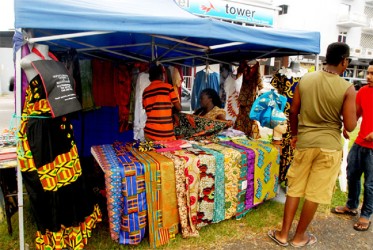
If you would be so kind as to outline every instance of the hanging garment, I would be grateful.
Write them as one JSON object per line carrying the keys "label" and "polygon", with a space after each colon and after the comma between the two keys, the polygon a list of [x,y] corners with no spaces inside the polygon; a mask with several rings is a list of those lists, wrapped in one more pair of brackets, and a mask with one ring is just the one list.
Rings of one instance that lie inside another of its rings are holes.
{"label": "hanging garment", "polygon": [[214,89],[218,94],[220,89],[219,80],[219,74],[215,72],[210,72],[205,70],[201,70],[196,74],[192,89],[191,104],[192,110],[194,110],[200,107],[200,95],[203,90],[209,88]]}
{"label": "hanging garment", "polygon": [[116,100],[116,96],[114,82],[115,84],[113,70],[114,72],[114,67],[113,62],[94,59],[92,61],[92,91],[94,99],[96,106],[108,106],[113,107],[117,105]]}
{"label": "hanging garment", "polygon": [[127,66],[123,64],[121,64],[114,67],[114,79],[115,83],[114,83],[116,98],[116,102],[119,108],[119,132],[123,132],[129,130],[129,121],[130,105],[131,83],[131,79],[130,72]]}
{"label": "hanging garment", "polygon": [[238,100],[240,91],[242,84],[242,75],[237,78],[237,79],[232,76],[232,74],[229,74],[229,75],[226,79],[224,84],[226,96],[225,105],[224,109],[226,112],[226,119],[235,122],[239,113],[239,105]]}
{"label": "hanging garment", "polygon": [[[275,73],[271,81],[271,85],[276,89],[278,93],[286,97],[287,99],[286,105],[284,109],[284,113],[288,119],[289,117],[290,108],[294,94],[295,89],[299,82],[301,78],[297,77],[288,76],[284,74],[280,73]],[[282,136],[282,147],[280,163],[280,174],[279,179],[280,183],[286,180],[286,175],[289,168],[293,159],[294,152],[290,142],[291,142],[291,129],[289,125],[286,132]]]}
{"label": "hanging garment", "polygon": [[257,122],[249,118],[249,114],[253,103],[257,96],[258,91],[262,88],[261,78],[259,70],[259,62],[252,66],[249,65],[247,61],[242,61],[238,69],[237,68],[238,76],[242,74],[243,80],[238,100],[239,104],[239,113],[236,120],[234,125],[234,129],[240,130],[244,132],[250,138],[256,139],[260,137],[259,128]]}
{"label": "hanging garment", "polygon": [[150,85],[149,74],[147,73],[140,73],[138,76],[136,84],[135,97],[134,119],[133,124],[134,139],[143,141],[145,140],[144,135],[144,129],[146,121],[147,118],[145,109],[143,107],[142,98],[144,90],[144,89]]}
{"label": "hanging garment", "polygon": [[82,106],[83,110],[87,109],[91,109],[95,106],[92,93],[92,69],[91,60],[79,60],[80,66],[81,83],[82,87]]}
{"label": "hanging garment", "polygon": [[84,180],[77,149],[74,139],[72,126],[68,117],[64,116],[53,118],[39,74],[29,83],[26,93],[25,103],[22,113],[21,124],[18,136],[20,141],[17,151],[18,159],[24,182],[28,194],[38,230],[36,234],[36,249],[61,249],[66,248],[83,249],[87,243],[93,229],[101,219],[101,212],[97,204],[93,204],[88,198],[88,192],[85,188]]}

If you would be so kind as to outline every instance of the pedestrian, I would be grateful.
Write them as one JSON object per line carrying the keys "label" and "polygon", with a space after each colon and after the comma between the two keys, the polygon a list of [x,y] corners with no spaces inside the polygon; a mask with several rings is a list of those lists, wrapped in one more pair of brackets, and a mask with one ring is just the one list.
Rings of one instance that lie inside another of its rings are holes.
{"label": "pedestrian", "polygon": [[350,61],[349,56],[350,47],[346,44],[337,42],[328,45],[326,56],[326,63],[322,70],[305,74],[296,87],[290,111],[290,123],[292,135],[291,144],[294,148],[294,159],[287,173],[288,188],[281,231],[270,230],[267,235],[280,246],[289,246],[288,238],[290,229],[301,198],[304,197],[304,202],[298,224],[293,238],[290,244],[294,247],[301,247],[315,244],[317,240],[316,236],[306,231],[312,221],[319,204],[330,204],[340,167],[342,155],[341,129],[343,124],[345,130],[350,132],[354,130],[357,123],[355,102],[356,92],[353,85],[339,76],[346,70]]}
{"label": "pedestrian", "polygon": [[[367,85],[363,87],[358,91],[356,99],[356,113],[357,119],[362,118],[362,121],[358,135],[354,143],[349,152],[347,160],[347,170],[348,198],[345,206],[339,206],[332,209],[332,213],[350,215],[354,216],[358,214],[358,210],[361,188],[361,176],[364,175],[364,186],[363,203],[361,209],[360,217],[354,225],[353,228],[358,231],[367,231],[371,225],[370,217],[373,211],[373,108],[372,104],[373,94],[373,59],[369,64],[367,72]],[[349,135],[344,131],[345,138],[349,140]]]}
{"label": "pedestrian", "polygon": [[172,114],[173,106],[177,112],[181,110],[181,105],[172,85],[163,81],[163,65],[154,65],[149,70],[149,79],[151,82],[149,86],[144,89],[143,96],[143,106],[146,112],[147,118],[144,130],[145,139],[149,141],[163,141],[176,140],[174,132],[174,128]]}

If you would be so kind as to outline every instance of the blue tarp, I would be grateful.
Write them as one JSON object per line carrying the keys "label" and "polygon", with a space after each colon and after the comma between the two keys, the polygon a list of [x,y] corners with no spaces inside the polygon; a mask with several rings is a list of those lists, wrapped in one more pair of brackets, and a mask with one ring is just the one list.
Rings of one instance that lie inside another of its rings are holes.
{"label": "blue tarp", "polygon": [[[177,62],[185,64],[204,64],[206,60],[232,62],[242,59],[248,59],[305,54],[320,54],[320,32],[289,30],[271,28],[243,26],[195,16],[182,9],[172,0],[70,0],[60,0],[56,1],[44,0],[15,0],[15,28],[32,28],[34,37],[39,37],[89,31],[112,31],[113,33],[101,35],[95,35],[70,39],[55,39],[48,44],[55,50],[63,48],[75,48],[79,51],[104,57],[116,57],[127,60],[138,58],[145,61],[149,61],[157,57],[164,62]],[[230,45],[219,48],[214,46],[229,43],[235,43]],[[106,50],[116,51],[111,53]]]}

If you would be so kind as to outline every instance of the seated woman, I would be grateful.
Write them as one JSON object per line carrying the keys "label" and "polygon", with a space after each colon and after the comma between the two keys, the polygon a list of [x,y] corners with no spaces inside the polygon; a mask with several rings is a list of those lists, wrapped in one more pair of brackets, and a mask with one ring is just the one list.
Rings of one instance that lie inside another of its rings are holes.
{"label": "seated woman", "polygon": [[215,90],[210,88],[207,88],[202,91],[200,95],[200,103],[201,107],[194,112],[194,115],[196,115],[210,119],[226,120],[226,114],[225,110],[221,108],[222,104],[222,103],[219,96]]}

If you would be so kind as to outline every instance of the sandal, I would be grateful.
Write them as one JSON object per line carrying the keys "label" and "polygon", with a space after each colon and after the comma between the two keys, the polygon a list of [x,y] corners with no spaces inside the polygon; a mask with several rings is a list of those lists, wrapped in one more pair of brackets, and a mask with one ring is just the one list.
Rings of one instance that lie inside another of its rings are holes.
{"label": "sandal", "polygon": [[335,207],[331,209],[331,213],[342,215],[356,216],[358,214],[357,210],[349,210],[349,209],[345,207],[339,206],[340,207]]}
{"label": "sandal", "polygon": [[290,244],[287,242],[282,242],[276,238],[276,230],[269,230],[268,232],[268,236],[276,243],[280,246],[285,247],[286,247]]}
{"label": "sandal", "polygon": [[308,238],[307,242],[306,242],[303,244],[298,245],[293,243],[294,242],[290,242],[290,245],[295,248],[302,248],[302,247],[314,245],[316,242],[317,244],[317,240],[316,236],[310,233],[308,233]]}
{"label": "sandal", "polygon": [[356,231],[367,231],[369,228],[371,224],[371,221],[367,222],[363,222],[359,221],[355,223],[353,227]]}

